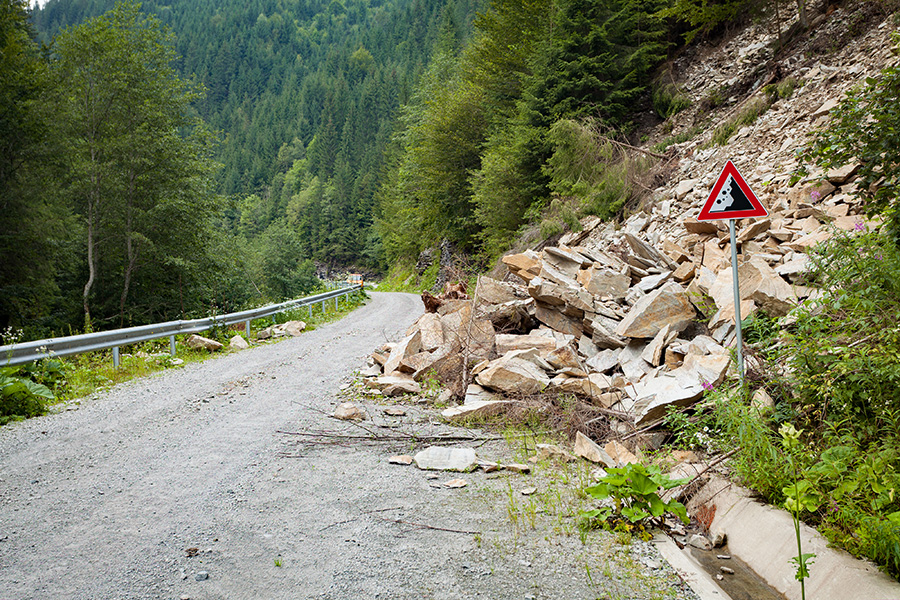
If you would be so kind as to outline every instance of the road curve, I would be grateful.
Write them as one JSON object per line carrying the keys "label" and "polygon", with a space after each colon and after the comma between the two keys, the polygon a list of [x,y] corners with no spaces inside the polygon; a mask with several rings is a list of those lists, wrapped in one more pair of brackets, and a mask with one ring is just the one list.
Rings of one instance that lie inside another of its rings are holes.
{"label": "road curve", "polygon": [[[577,535],[557,535],[551,529],[570,528],[574,515],[557,516],[560,490],[573,484],[564,476],[542,480],[508,472],[463,474],[469,485],[459,490],[440,485],[460,474],[435,474],[388,463],[390,455],[413,452],[423,447],[408,441],[327,443],[323,437],[304,445],[283,431],[361,433],[358,427],[330,418],[339,392],[373,349],[388,341],[396,341],[424,309],[416,295],[374,293],[370,302],[339,321],[299,336],[136,380],[83,400],[76,411],[65,411],[0,428],[0,600],[214,599],[419,600],[520,600],[620,598],[693,598],[673,572],[660,570],[658,552],[644,543],[618,546],[599,533],[583,546]],[[364,402],[371,417],[364,426],[381,434],[408,431],[432,434],[448,430],[428,407],[406,404],[407,417],[386,417],[383,405]],[[476,445],[479,457],[504,462],[527,451],[494,442]]]}
{"label": "road curve", "polygon": [[[319,523],[344,518],[347,495],[342,488],[355,485],[342,471],[354,459],[340,448],[320,453],[325,460],[318,466],[303,460],[281,458],[287,442],[277,431],[323,426],[323,411],[331,410],[333,394],[376,346],[399,337],[423,310],[417,297],[406,294],[374,294],[371,301],[345,318],[297,337],[128,383],[81,403],[80,408],[0,428],[0,598],[177,598],[184,594],[183,574],[196,587],[195,572],[206,571],[211,575],[194,597],[304,597],[293,594],[328,590],[343,560],[332,561],[321,546],[324,537],[317,534]],[[199,547],[201,555],[187,559],[185,548]]]}

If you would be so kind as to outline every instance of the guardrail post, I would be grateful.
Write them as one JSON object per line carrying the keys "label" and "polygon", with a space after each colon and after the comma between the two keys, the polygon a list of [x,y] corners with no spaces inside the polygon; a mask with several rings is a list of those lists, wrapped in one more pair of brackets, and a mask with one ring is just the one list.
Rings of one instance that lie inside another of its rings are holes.
{"label": "guardrail post", "polygon": [[170,338],[170,355],[173,357],[177,356],[176,355],[176,344],[175,335],[171,335]]}
{"label": "guardrail post", "polygon": [[251,335],[251,324],[250,320],[246,320],[248,321],[245,321],[245,334],[249,342],[249,339]]}
{"label": "guardrail post", "polygon": [[120,364],[120,362],[119,347],[117,346],[113,348],[113,358],[114,368],[118,368]]}
{"label": "guardrail post", "polygon": [[337,313],[338,309],[338,304],[339,296],[336,296],[335,299],[335,310]]}
{"label": "guardrail post", "polygon": [[309,319],[312,319],[313,314],[312,303],[308,304]]}

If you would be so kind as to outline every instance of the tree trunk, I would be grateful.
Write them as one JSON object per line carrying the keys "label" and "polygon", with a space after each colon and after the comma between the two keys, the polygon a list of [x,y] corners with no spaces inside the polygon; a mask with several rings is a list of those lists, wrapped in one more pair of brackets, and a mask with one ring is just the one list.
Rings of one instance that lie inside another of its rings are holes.
{"label": "tree trunk", "polygon": [[97,161],[97,149],[91,148],[91,161],[94,166],[94,170],[91,174],[91,188],[88,194],[86,217],[87,221],[87,260],[89,272],[88,279],[83,289],[83,306],[85,318],[85,331],[89,332],[93,330],[91,319],[89,303],[89,297],[96,277],[97,267],[97,254],[95,250],[95,237],[99,211],[99,194],[100,178],[99,169],[96,165]]}
{"label": "tree trunk", "polygon": [[124,270],[123,287],[120,299],[120,327],[124,327],[124,317],[126,301],[129,292],[131,279],[136,265],[138,251],[132,236],[133,228],[133,201],[136,175],[132,169],[129,177],[128,192],[126,200],[126,221],[125,228],[126,258]]}

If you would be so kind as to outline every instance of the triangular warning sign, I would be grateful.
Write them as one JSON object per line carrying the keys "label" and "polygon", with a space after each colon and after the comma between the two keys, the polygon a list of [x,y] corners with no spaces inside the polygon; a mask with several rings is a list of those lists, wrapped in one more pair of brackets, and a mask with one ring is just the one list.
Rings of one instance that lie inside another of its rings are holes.
{"label": "triangular warning sign", "polygon": [[731,160],[728,160],[713,188],[697,219],[701,221],[708,220],[736,219],[750,217],[763,217],[769,215],[767,210],[752,191]]}

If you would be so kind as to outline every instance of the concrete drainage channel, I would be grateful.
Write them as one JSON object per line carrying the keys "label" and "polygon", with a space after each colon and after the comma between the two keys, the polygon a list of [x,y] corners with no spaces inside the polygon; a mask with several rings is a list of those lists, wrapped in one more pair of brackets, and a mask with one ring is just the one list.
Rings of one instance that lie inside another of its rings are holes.
{"label": "concrete drainage channel", "polygon": [[[714,478],[688,502],[688,511],[693,514],[702,507],[715,512],[710,529],[712,537],[724,536],[728,545],[708,551],[691,548],[680,549],[673,540],[661,535],[654,539],[662,555],[703,600],[801,600],[800,586],[794,576],[794,567],[790,560],[798,550],[791,516],[786,512],[752,500],[750,492],[724,479]],[[900,600],[900,583],[880,571],[869,562],[856,559],[846,552],[828,547],[825,539],[812,528],[801,526],[802,551],[816,553],[806,585],[807,598],[818,600]]]}

